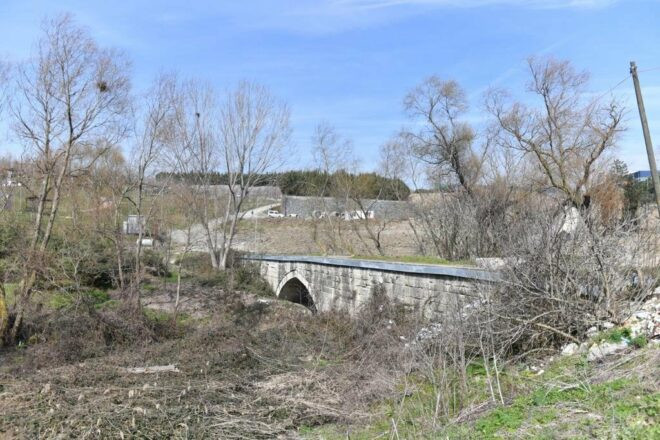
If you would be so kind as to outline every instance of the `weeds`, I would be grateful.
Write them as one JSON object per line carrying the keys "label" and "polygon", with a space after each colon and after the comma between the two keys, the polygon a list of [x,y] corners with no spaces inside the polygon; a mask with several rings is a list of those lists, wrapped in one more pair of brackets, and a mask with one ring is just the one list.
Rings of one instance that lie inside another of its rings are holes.
{"label": "weeds", "polygon": [[350,257],[354,259],[362,259],[380,261],[420,264],[443,265],[458,265],[465,266],[467,265],[472,266],[475,264],[470,260],[449,260],[434,256],[415,255],[403,256],[389,256],[367,255],[357,255]]}
{"label": "weeds", "polygon": [[631,345],[632,345],[637,348],[644,348],[648,343],[646,336],[642,335],[638,335],[630,340]]}

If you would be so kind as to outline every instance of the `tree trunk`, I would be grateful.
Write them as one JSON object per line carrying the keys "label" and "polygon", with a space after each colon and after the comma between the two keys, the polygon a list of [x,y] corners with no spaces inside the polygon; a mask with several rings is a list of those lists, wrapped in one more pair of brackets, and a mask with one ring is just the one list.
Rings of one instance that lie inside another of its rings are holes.
{"label": "tree trunk", "polygon": [[26,308],[33,288],[36,281],[37,271],[33,269],[24,277],[19,290],[20,294],[16,298],[16,315],[12,326],[9,332],[8,342],[11,344],[16,344],[22,324]]}
{"label": "tree trunk", "polygon": [[[16,299],[17,309],[16,317],[10,331],[10,343],[15,343],[17,339],[23,319],[26,307],[28,303],[37,275],[37,270],[33,268],[34,260],[35,247],[38,240],[42,220],[38,218],[35,223],[35,228],[33,240],[26,266],[26,274],[22,280],[23,287],[19,290],[20,294]],[[40,255],[45,252],[49,243],[59,206],[62,185],[65,177],[68,170],[73,144],[70,142],[65,153],[63,165],[57,177],[54,188],[54,194],[50,212],[48,216],[48,222],[39,246]],[[43,209],[48,191],[46,180],[42,188],[38,217],[43,215]]]}
{"label": "tree trunk", "polygon": [[0,282],[0,348],[4,345],[5,336],[8,328],[9,322],[9,318],[7,305],[6,300],[6,293],[4,288],[4,284]]}
{"label": "tree trunk", "polygon": [[228,259],[235,234],[236,230],[236,226],[239,214],[238,209],[237,209],[232,219],[229,230],[227,236],[227,240],[223,244],[222,254],[221,258],[220,267],[223,270],[227,269]]}
{"label": "tree trunk", "polygon": [[138,185],[137,209],[138,223],[138,236],[135,253],[135,270],[133,286],[131,286],[130,293],[130,305],[136,310],[140,310],[140,288],[142,277],[142,266],[141,262],[143,233],[142,218],[143,179],[144,179],[142,172],[141,173],[140,182]]}
{"label": "tree trunk", "polygon": [[[216,247],[214,244],[213,239],[210,228],[207,221],[203,225],[205,233],[206,239],[207,251],[209,255],[211,260],[212,268],[216,270],[219,268],[219,264],[216,251]],[[188,231],[188,235],[187,240],[190,241],[190,237],[191,231],[189,227]]]}

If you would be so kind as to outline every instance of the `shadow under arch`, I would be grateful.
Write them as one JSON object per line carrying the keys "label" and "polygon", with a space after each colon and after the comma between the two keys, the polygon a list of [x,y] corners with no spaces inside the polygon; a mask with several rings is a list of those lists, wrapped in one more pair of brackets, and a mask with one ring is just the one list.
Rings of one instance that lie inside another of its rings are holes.
{"label": "shadow under arch", "polygon": [[278,288],[277,294],[278,298],[286,300],[303,305],[313,312],[317,311],[316,305],[308,287],[309,284],[303,278],[292,272],[283,279]]}

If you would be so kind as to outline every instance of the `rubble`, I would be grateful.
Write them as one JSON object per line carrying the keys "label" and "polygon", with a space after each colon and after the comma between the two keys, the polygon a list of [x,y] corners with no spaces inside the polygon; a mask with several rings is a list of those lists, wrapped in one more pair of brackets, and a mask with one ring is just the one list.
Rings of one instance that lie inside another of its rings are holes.
{"label": "rubble", "polygon": [[632,337],[643,335],[650,339],[660,338],[660,289],[656,289],[656,292],[642,304],[641,308],[634,313],[623,323],[624,327],[629,328]]}
{"label": "rubble", "polygon": [[564,356],[570,356],[578,352],[579,348],[579,346],[575,343],[570,343],[563,347],[561,354]]}
{"label": "rubble", "polygon": [[628,341],[623,340],[619,342],[603,342],[599,344],[593,344],[590,348],[587,356],[587,360],[591,362],[602,358],[609,355],[623,350],[628,347]]}
{"label": "rubble", "polygon": [[437,323],[432,323],[427,327],[423,327],[425,328],[420,329],[415,338],[416,342],[421,342],[431,340],[442,334],[443,329],[441,324]]}
{"label": "rubble", "polygon": [[[624,321],[622,327],[629,330],[629,337],[625,337],[620,341],[583,342],[579,345],[572,342],[565,345],[561,351],[562,356],[570,356],[579,353],[587,353],[587,360],[591,362],[620,351],[633,344],[633,340],[638,337],[642,336],[653,342],[660,339],[660,289],[656,289],[655,293],[641,305],[641,307],[631,315],[628,319]],[[588,338],[592,339],[597,336],[599,332],[599,328],[603,330],[609,330],[616,327],[612,322],[602,322],[598,327],[594,326],[589,328],[586,333]]]}

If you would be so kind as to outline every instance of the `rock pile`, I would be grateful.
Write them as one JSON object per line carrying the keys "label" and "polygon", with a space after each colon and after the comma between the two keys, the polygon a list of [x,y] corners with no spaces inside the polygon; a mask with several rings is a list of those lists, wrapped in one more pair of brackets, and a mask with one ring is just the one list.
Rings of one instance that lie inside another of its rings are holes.
{"label": "rock pile", "polygon": [[435,339],[442,334],[443,328],[441,324],[437,323],[431,323],[429,326],[421,328],[418,332],[415,338],[415,342],[424,342],[429,341]]}
{"label": "rock pile", "polygon": [[[598,342],[584,342],[579,345],[575,343],[569,343],[562,348],[561,354],[567,356],[579,353],[587,353],[587,361],[595,361],[609,355],[623,350],[634,343],[638,338],[643,337],[643,341],[651,341],[655,343],[660,343],[660,288],[658,288],[651,297],[644,302],[640,308],[634,313],[623,323],[622,330],[626,336],[614,341],[610,340],[606,340]],[[590,339],[596,337],[599,331],[598,327],[592,327],[587,331],[587,335]],[[601,330],[608,330],[613,329],[615,325],[608,322],[600,324]]]}
{"label": "rock pile", "polygon": [[632,338],[641,335],[645,336],[649,339],[660,339],[660,288],[658,288],[652,296],[642,305],[640,309],[624,322],[624,327],[629,328]]}
{"label": "rock pile", "polygon": [[587,356],[587,360],[591,362],[598,360],[604,357],[609,355],[623,350],[627,348],[629,344],[629,340],[624,339],[618,342],[611,342],[605,341],[600,343],[596,343],[592,345],[589,349]]}

